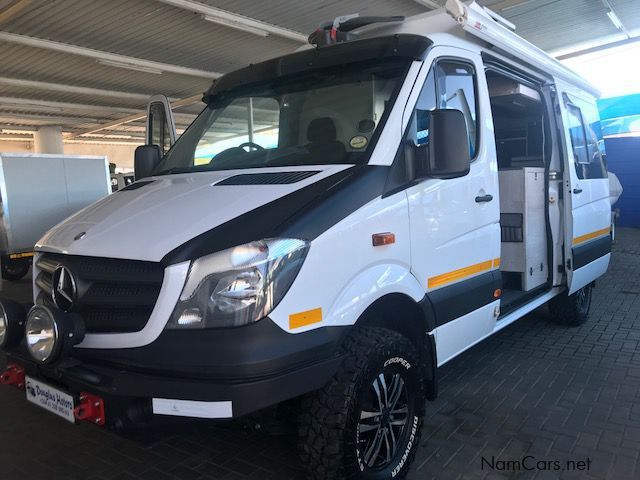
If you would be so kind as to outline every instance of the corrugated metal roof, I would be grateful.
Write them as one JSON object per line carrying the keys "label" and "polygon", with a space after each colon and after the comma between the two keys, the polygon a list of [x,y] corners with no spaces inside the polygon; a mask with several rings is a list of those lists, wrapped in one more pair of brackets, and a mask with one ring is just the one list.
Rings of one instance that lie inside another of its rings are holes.
{"label": "corrugated metal roof", "polygon": [[[201,14],[157,0],[37,0],[24,3],[24,8],[0,25],[0,31],[139,59],[212,72],[226,72],[261,60],[295,51],[302,43],[274,34],[264,37],[204,20]],[[86,56],[14,43],[0,42],[0,97],[72,103],[96,107],[82,110],[42,108],[0,104],[0,125],[38,125],[61,121],[65,132],[77,132],[96,125],[81,118],[97,122],[114,120],[129,115],[132,109],[142,111],[146,106],[145,96],[160,92],[175,99],[196,95],[209,87],[212,79],[176,73],[148,73],[106,65]],[[558,49],[593,39],[619,33],[607,17],[602,0],[481,0],[481,4],[490,5],[506,18],[516,24],[518,33],[544,49]],[[251,0],[198,0],[203,4],[308,35],[321,22],[349,13],[368,15],[411,15],[425,12],[428,8],[414,0],[273,0],[262,2]],[[640,29],[640,0],[609,0],[628,30]],[[46,88],[3,83],[5,77],[54,84]],[[144,123],[139,121],[105,130],[109,133],[139,131]],[[201,103],[185,107],[180,111],[195,114],[202,108]],[[0,0],[0,14],[11,5],[20,0]],[[182,128],[190,117],[183,115],[176,120]],[[81,91],[77,87],[105,90],[101,93]],[[120,114],[104,106],[125,108],[126,113]]]}
{"label": "corrugated metal roof", "polygon": [[408,16],[423,13],[428,9],[412,0],[371,0],[311,1],[272,0],[258,3],[254,0],[205,0],[201,2],[212,6],[281,26],[308,34],[312,32],[321,22],[332,19],[338,16],[355,13],[363,15],[403,15]]}

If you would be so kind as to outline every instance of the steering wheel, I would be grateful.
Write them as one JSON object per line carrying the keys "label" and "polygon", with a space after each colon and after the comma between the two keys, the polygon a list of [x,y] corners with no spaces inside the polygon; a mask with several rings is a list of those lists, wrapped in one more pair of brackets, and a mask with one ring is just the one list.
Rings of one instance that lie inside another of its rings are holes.
{"label": "steering wheel", "polygon": [[246,149],[248,150],[244,150],[248,152],[253,151],[264,150],[264,147],[256,143],[249,141],[243,143],[237,146],[239,147],[236,148]]}

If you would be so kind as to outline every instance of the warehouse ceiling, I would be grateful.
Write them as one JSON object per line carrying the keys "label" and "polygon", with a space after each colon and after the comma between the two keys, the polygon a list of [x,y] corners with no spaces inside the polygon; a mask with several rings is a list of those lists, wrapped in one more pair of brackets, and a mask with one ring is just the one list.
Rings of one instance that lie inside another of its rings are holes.
{"label": "warehouse ceiling", "polygon": [[[184,128],[201,108],[200,94],[221,74],[264,59],[292,52],[305,43],[307,35],[322,21],[353,12],[374,15],[413,15],[438,7],[445,0],[273,0],[262,2],[250,0],[26,0],[0,0],[0,140],[31,139],[33,130],[46,125],[61,125],[67,142],[142,143],[144,127],[144,112],[149,95],[163,93],[180,106],[176,110],[176,123],[179,130]],[[488,6],[518,26],[516,32],[547,51],[558,51],[601,43],[628,41],[640,32],[640,0],[480,0],[481,4]]]}

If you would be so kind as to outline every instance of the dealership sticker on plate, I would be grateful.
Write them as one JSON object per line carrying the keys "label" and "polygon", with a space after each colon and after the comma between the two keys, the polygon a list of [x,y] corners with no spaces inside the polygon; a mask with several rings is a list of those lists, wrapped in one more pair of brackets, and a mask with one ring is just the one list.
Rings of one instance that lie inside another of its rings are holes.
{"label": "dealership sticker on plate", "polygon": [[367,137],[361,135],[357,135],[357,136],[352,137],[350,141],[350,146],[355,149],[361,149],[365,147],[367,145],[368,141]]}
{"label": "dealership sticker on plate", "polygon": [[68,394],[29,377],[26,377],[26,394],[27,400],[73,423],[75,422],[74,409],[74,400],[72,396]]}

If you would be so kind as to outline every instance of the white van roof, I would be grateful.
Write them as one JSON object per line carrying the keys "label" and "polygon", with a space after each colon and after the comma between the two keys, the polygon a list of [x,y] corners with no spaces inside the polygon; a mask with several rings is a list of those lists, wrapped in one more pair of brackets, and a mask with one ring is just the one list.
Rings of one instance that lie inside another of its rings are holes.
{"label": "white van roof", "polygon": [[436,43],[441,43],[464,47],[473,44],[482,48],[488,43],[497,50],[510,56],[521,59],[531,66],[552,76],[557,79],[561,79],[597,97],[601,94],[599,90],[583,78],[554,58],[521,37],[505,26],[507,22],[478,4],[474,1],[467,4],[457,0],[447,0],[444,8],[406,18],[403,22],[392,24],[376,24],[357,30],[364,38],[381,33],[408,33],[427,36]]}

